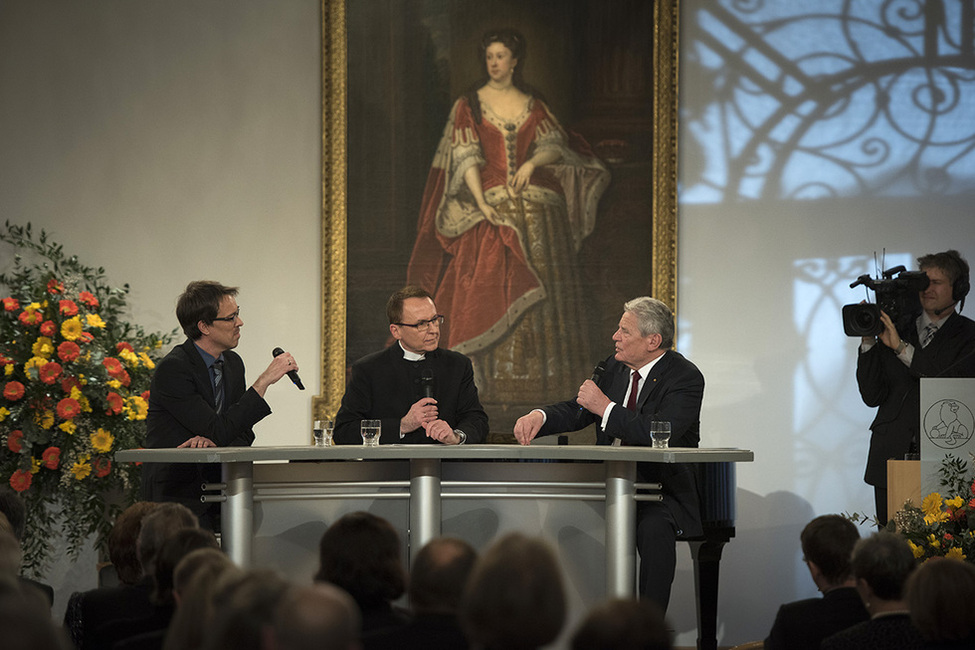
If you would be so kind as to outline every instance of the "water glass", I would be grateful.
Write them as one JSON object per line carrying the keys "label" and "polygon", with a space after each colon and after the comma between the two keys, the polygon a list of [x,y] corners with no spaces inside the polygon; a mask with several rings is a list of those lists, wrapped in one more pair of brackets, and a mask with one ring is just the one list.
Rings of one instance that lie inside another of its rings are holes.
{"label": "water glass", "polygon": [[323,420],[315,420],[313,429],[314,433],[314,445],[317,447],[328,447],[333,446],[334,419],[325,419]]}
{"label": "water glass", "polygon": [[653,448],[664,449],[669,447],[669,441],[671,434],[671,423],[668,421],[652,421],[650,431]]}
{"label": "water glass", "polygon": [[364,446],[378,446],[381,433],[381,420],[361,420],[360,430]]}

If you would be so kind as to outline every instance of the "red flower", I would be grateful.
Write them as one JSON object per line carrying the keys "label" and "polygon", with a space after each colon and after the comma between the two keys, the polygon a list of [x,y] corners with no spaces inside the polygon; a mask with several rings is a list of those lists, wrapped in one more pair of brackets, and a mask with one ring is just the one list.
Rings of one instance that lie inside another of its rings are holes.
{"label": "red flower", "polygon": [[79,300],[86,305],[90,309],[96,309],[99,305],[99,301],[94,295],[87,291],[83,291],[79,293]]}
{"label": "red flower", "polygon": [[7,297],[2,300],[3,306],[6,311],[11,312],[15,311],[19,309],[20,305],[18,300],[12,297]]}
{"label": "red flower", "polygon": [[111,460],[105,457],[100,456],[95,458],[92,464],[94,473],[96,477],[101,478],[107,476],[111,471]]}
{"label": "red flower", "polygon": [[7,445],[9,450],[15,453],[20,453],[23,447],[22,442],[24,434],[20,429],[9,432]]}
{"label": "red flower", "polygon": [[53,385],[61,374],[62,368],[60,364],[52,361],[45,364],[39,369],[39,375],[42,382],[46,384]]}
{"label": "red flower", "polygon": [[82,332],[82,333],[77,340],[83,343],[89,343],[94,340],[94,336],[89,332]]}
{"label": "red flower", "polygon": [[61,360],[65,362],[72,362],[78,359],[81,351],[79,346],[75,342],[69,341],[64,341],[57,348],[58,355]]}
{"label": "red flower", "polygon": [[134,353],[134,348],[130,343],[126,342],[118,342],[116,345],[116,349],[120,354],[124,350]]}
{"label": "red flower", "polygon": [[131,379],[129,374],[124,368],[118,377],[117,377],[124,387],[129,387],[131,383]]}
{"label": "red flower", "polygon": [[64,398],[58,402],[56,409],[58,416],[65,420],[71,419],[81,413],[81,407],[78,401],[72,398]]}
{"label": "red flower", "polygon": [[65,376],[62,380],[61,385],[63,393],[70,395],[72,389],[76,387],[80,390],[82,386],[80,382],[76,377],[72,376]]}
{"label": "red flower", "polygon": [[44,467],[53,470],[57,469],[61,451],[58,447],[47,447],[42,454],[42,458]]}
{"label": "red flower", "polygon": [[124,371],[124,369],[121,363],[118,359],[111,357],[106,357],[102,362],[108,373],[108,374],[114,378],[120,378],[120,374]]}
{"label": "red flower", "polygon": [[79,310],[75,302],[71,300],[63,299],[59,301],[59,310],[61,314],[70,317],[77,315]]}
{"label": "red flower", "polygon": [[25,388],[23,384],[17,381],[9,381],[5,386],[3,395],[8,401],[18,401],[25,393]]}
{"label": "red flower", "polygon": [[52,294],[56,294],[63,293],[64,289],[63,284],[54,278],[53,278],[48,281],[47,286],[47,291]]}
{"label": "red flower", "polygon": [[24,310],[19,316],[18,318],[23,325],[28,326],[39,325],[43,320],[43,314],[38,310]]}
{"label": "red flower", "polygon": [[32,476],[29,471],[22,470],[18,470],[12,473],[9,483],[13,489],[18,492],[23,492],[29,488],[31,484]]}
{"label": "red flower", "polygon": [[4,354],[0,353],[0,368],[9,364],[10,364],[14,363],[13,359],[8,358]]}
{"label": "red flower", "polygon": [[147,403],[149,401],[150,393],[148,389],[142,393],[141,396]]}
{"label": "red flower", "polygon": [[43,336],[52,337],[56,334],[58,330],[56,325],[52,320],[47,320],[41,324],[40,332]]}
{"label": "red flower", "polygon": [[110,407],[106,414],[119,414],[122,412],[124,401],[120,395],[114,392],[108,392],[106,399]]}

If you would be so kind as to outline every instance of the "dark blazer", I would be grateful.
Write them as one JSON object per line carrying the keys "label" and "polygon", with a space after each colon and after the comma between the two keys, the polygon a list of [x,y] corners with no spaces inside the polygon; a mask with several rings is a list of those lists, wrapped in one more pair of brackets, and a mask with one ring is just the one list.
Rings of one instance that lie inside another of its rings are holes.
{"label": "dark blazer", "polygon": [[822,650],[914,650],[923,648],[924,642],[919,632],[911,622],[908,613],[879,616],[855,625],[824,639],[821,645]]}
{"label": "dark blazer", "polygon": [[360,421],[364,419],[378,419],[382,421],[381,444],[423,444],[437,442],[426,436],[424,429],[420,428],[408,433],[401,439],[399,433],[400,420],[423,395],[420,379],[427,370],[433,378],[433,396],[436,400],[440,418],[466,434],[468,444],[485,442],[488,431],[488,418],[479,401],[471,361],[463,354],[440,348],[426,354],[425,360],[414,362],[404,360],[402,348],[397,342],[384,350],[368,355],[354,363],[335,423],[334,440],[337,444],[361,444]]}
{"label": "dark blazer", "polygon": [[102,627],[118,619],[142,618],[152,614],[153,607],[150,601],[151,579],[145,578],[137,584],[98,588],[83,592],[76,592],[71,595],[64,615],[64,624],[77,650],[90,650],[108,645],[99,633]]}
{"label": "dark blazer", "polygon": [[827,592],[820,598],[811,598],[782,605],[779,609],[769,635],[765,642],[765,650],[819,650],[822,640],[842,630],[867,620],[869,616],[858,593],[854,587],[840,587]]}
{"label": "dark blazer", "polygon": [[[250,446],[255,438],[252,426],[272,412],[267,403],[255,390],[246,387],[244,365],[239,355],[232,351],[223,352],[225,399],[223,413],[216,412],[212,383],[205,363],[194,343],[189,339],[165,356],[156,367],[151,383],[148,405],[146,448],[173,448],[196,436],[207,437],[218,446]],[[199,515],[203,505],[199,503],[201,482],[219,480],[219,467],[211,465],[181,464],[143,464],[142,482],[144,498],[153,501],[175,501],[183,503]]]}
{"label": "dark blazer", "polygon": [[869,350],[858,355],[857,370],[857,382],[862,399],[867,406],[879,408],[870,428],[872,432],[864,479],[869,484],[886,489],[886,463],[888,459],[902,459],[910,449],[912,441],[919,441],[920,406],[919,401],[920,379],[924,377],[975,377],[975,322],[954,312],[937,331],[931,342],[924,348],[920,347],[916,328],[912,327],[902,338],[915,347],[911,368],[906,367],[891,349],[879,342]]}
{"label": "dark blazer", "polygon": [[[575,399],[544,407],[546,421],[538,435],[542,436],[582,429],[592,423],[597,423],[597,444],[608,445],[618,438],[626,445],[647,446],[651,444],[649,432],[651,421],[656,419],[670,421],[672,430],[670,447],[698,447],[700,438],[700,412],[704,389],[704,377],[696,366],[677,352],[669,350],[652,368],[637,399],[637,412],[629,411],[622,404],[630,379],[630,368],[611,357],[605,361],[606,370],[596,384],[616,405],[611,411],[606,429],[600,429],[601,418],[580,407]],[[662,482],[664,502],[684,536],[703,535],[698,492],[693,468],[685,464],[639,463],[638,468],[639,480],[646,482]]]}

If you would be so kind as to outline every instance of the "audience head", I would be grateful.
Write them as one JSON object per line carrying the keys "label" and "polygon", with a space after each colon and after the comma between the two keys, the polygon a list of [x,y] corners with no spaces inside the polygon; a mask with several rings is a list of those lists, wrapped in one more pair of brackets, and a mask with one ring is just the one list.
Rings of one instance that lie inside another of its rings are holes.
{"label": "audience head", "polygon": [[143,518],[137,545],[137,552],[144,576],[153,576],[156,557],[164,542],[176,532],[185,528],[199,528],[198,519],[185,505],[174,503],[161,503],[154,510]]}
{"label": "audience head", "polygon": [[199,549],[219,549],[219,545],[213,533],[208,530],[197,528],[185,528],[177,531],[164,542],[157,555],[155,563],[154,584],[152,598],[155,603],[161,605],[174,605],[173,596],[174,571],[181,560],[190,552]]}
{"label": "audience head", "polygon": [[926,640],[936,642],[955,642],[966,641],[975,644],[975,567],[963,561],[939,558],[932,558],[923,563],[908,579],[905,590],[906,598],[912,622]]}
{"label": "audience head", "polygon": [[240,571],[223,551],[212,548],[202,548],[191,551],[179,561],[173,573],[173,597],[177,607],[167,632],[163,650],[197,650],[202,648],[205,631],[212,626],[214,607],[213,603],[215,590],[225,576],[240,575]]}
{"label": "audience head", "polygon": [[139,534],[145,517],[160,505],[153,502],[140,501],[133,504],[119,514],[110,532],[107,540],[109,556],[121,583],[131,585],[137,583],[142,576],[142,568],[139,562],[137,550]]}
{"label": "audience head", "polygon": [[540,647],[550,643],[558,636],[566,618],[566,606],[561,571],[554,551],[544,541],[517,533],[511,533],[497,540],[476,562],[463,596],[460,611],[461,624],[472,646],[487,649],[521,650]]}
{"label": "audience head", "polygon": [[44,595],[37,590],[14,580],[0,578],[0,638],[4,650],[70,650],[72,646],[62,628],[54,624],[51,618],[50,608]]}
{"label": "audience head", "polygon": [[817,581],[817,586],[823,587],[817,576],[817,572],[827,586],[838,586],[852,578],[851,557],[855,544],[860,538],[859,532],[855,524],[848,519],[839,515],[831,514],[817,517],[807,524],[800,535],[801,548],[805,559],[810,565],[810,570]]}
{"label": "audience head", "polygon": [[580,625],[572,638],[571,646],[572,650],[588,650],[596,648],[603,650],[670,650],[672,646],[671,634],[667,627],[664,615],[657,604],[645,599],[614,599],[592,609]]}
{"label": "audience head", "polygon": [[399,535],[388,521],[370,513],[361,511],[344,515],[333,523],[324,533],[320,542],[320,568],[314,579],[318,581],[329,582],[347,591],[363,609],[368,609],[380,603],[395,600],[405,592],[406,576],[402,562]]}
{"label": "audience head", "polygon": [[272,571],[260,569],[243,572],[230,572],[224,575],[215,589],[213,601],[214,613],[212,625],[205,633],[204,648],[211,650],[222,650],[226,648],[237,650],[261,650],[278,604],[289,586],[285,580]]}
{"label": "audience head", "polygon": [[414,611],[420,613],[456,613],[463,591],[477,558],[477,553],[471,545],[460,539],[448,537],[441,537],[431,541],[422,548],[412,563],[409,587],[410,602]]}
{"label": "audience head", "polygon": [[901,601],[903,594],[903,587],[908,577],[915,567],[915,559],[907,542],[897,534],[881,531],[858,541],[854,548],[851,564],[862,597],[864,593],[864,584],[877,599],[884,601]]}
{"label": "audience head", "polygon": [[22,541],[24,536],[26,521],[26,506],[22,496],[10,487],[4,485],[0,487],[0,514],[5,515],[7,520],[12,528],[11,532],[18,541]]}
{"label": "audience head", "polygon": [[204,335],[199,328],[200,321],[211,326],[218,315],[222,302],[226,296],[235,297],[240,289],[236,287],[228,287],[214,281],[194,281],[189,283],[184,291],[177,300],[176,315],[185,335],[192,340],[197,341]]}
{"label": "audience head", "polygon": [[20,573],[23,557],[20,541],[14,535],[11,527],[7,521],[5,516],[0,513],[0,578],[6,578],[15,580]]}
{"label": "audience head", "polygon": [[348,593],[329,583],[317,583],[309,586],[291,586],[283,596],[277,607],[265,646],[269,650],[353,650],[358,648],[361,628],[361,617],[358,606]]}

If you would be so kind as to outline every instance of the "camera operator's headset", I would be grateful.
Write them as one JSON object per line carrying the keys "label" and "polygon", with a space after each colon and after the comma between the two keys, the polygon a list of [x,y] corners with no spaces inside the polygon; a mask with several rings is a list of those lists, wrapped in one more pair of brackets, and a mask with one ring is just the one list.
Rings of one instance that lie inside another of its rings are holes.
{"label": "camera operator's headset", "polygon": [[963,309],[965,298],[969,293],[971,288],[969,276],[969,265],[958,255],[954,253],[953,257],[962,271],[952,284],[952,300],[959,304],[959,312]]}

